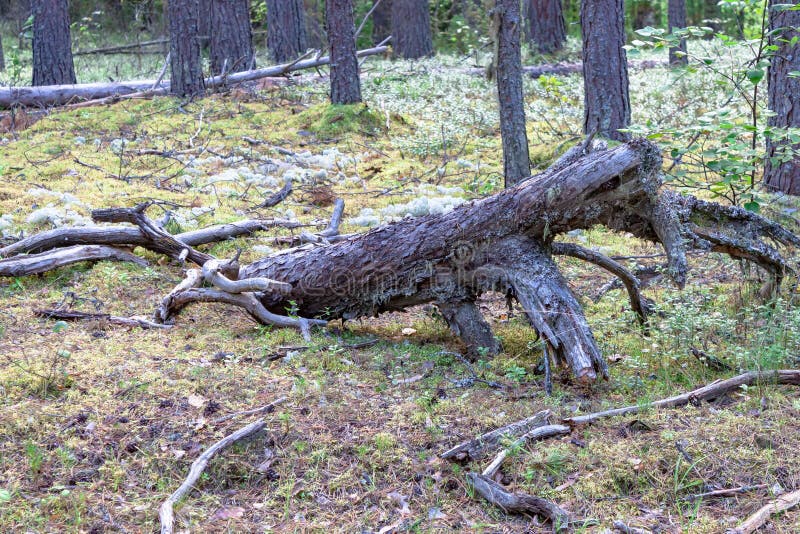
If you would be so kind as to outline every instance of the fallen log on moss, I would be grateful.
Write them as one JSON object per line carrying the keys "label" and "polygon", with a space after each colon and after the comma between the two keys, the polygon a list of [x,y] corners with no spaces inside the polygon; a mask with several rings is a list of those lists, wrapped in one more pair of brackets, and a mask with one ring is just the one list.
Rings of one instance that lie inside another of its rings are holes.
{"label": "fallen log on moss", "polygon": [[[670,277],[682,288],[689,272],[685,253],[692,249],[715,251],[755,263],[772,275],[778,287],[784,274],[792,269],[776,246],[800,246],[800,239],[781,226],[740,208],[725,206],[661,190],[661,157],[657,146],[645,141],[637,141],[575,157],[512,188],[484,199],[469,202],[448,213],[399,221],[356,236],[321,236],[313,243],[272,255],[214,277],[194,275],[190,283],[179,285],[159,307],[158,318],[169,323],[188,303],[216,301],[243,307],[258,321],[306,328],[330,319],[349,320],[432,302],[450,311],[443,316],[476,355],[498,350],[489,326],[474,303],[481,292],[498,291],[520,302],[532,327],[542,337],[556,363],[568,367],[580,382],[589,383],[608,374],[608,367],[597,346],[582,309],[553,260],[554,239],[572,230],[589,228],[598,224],[665,246]],[[192,248],[189,243],[154,229],[139,207],[137,215],[116,210],[97,210],[95,219],[133,222],[139,226],[137,245],[200,265],[217,260]],[[237,280],[258,279],[254,286],[274,289],[230,292],[220,276]],[[287,321],[275,319],[291,308],[302,319]],[[611,267],[599,254],[584,255],[589,261]],[[203,280],[216,288],[202,287]]]}
{"label": "fallen log on moss", "polygon": [[[0,87],[0,109],[9,109],[15,107],[52,107],[85,100],[101,99],[138,93],[142,96],[152,96],[169,94],[169,82],[156,83],[156,80],[138,80],[134,81],[29,87]],[[268,77],[285,75],[290,72],[328,65],[330,61],[329,55],[227,75],[206,78],[205,87],[209,89],[225,86],[231,86]],[[363,57],[383,54],[388,50],[388,46],[379,46],[357,52],[358,57]]]}

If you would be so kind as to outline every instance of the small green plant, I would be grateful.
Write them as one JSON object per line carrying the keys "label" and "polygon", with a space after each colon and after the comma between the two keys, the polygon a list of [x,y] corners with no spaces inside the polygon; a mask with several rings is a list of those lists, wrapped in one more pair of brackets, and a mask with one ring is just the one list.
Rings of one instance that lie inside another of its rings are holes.
{"label": "small green plant", "polygon": [[36,443],[31,440],[26,441],[24,450],[29,464],[29,468],[34,478],[37,478],[41,471],[44,460],[44,456],[42,450]]}
{"label": "small green plant", "polygon": [[522,382],[525,378],[527,376],[527,372],[525,368],[517,365],[513,364],[506,368],[504,376],[509,380],[513,380],[517,382]]}

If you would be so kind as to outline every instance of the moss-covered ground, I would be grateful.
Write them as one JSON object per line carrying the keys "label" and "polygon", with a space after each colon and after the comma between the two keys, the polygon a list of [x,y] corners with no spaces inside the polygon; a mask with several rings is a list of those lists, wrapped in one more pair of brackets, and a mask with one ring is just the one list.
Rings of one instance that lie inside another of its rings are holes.
{"label": "moss-covered ground", "polygon": [[[573,288],[581,297],[600,346],[611,361],[611,379],[584,390],[557,374],[552,397],[543,394],[538,342],[517,309],[509,313],[500,297],[488,295],[481,306],[506,347],[500,356],[474,365],[479,376],[505,384],[503,390],[456,383],[471,375],[452,353],[464,350],[432,307],[350,323],[315,332],[309,345],[294,331],[258,326],[239,311],[216,305],[190,306],[170,330],[131,329],[103,323],[59,323],[35,317],[34,309],[63,305],[118,315],[149,314],[162,295],[182,278],[181,266],[145,252],[149,267],[107,262],[65,268],[40,276],[0,281],[0,532],[151,532],[157,529],[157,507],[180,484],[201,450],[254,418],[240,417],[216,423],[218,417],[288,398],[265,417],[268,431],[214,458],[195,490],[177,506],[178,529],[195,532],[545,532],[549,529],[531,518],[509,516],[475,497],[464,475],[486,463],[454,464],[439,460],[437,455],[459,441],[549,407],[557,417],[657,399],[733,374],[710,370],[688,353],[693,346],[726,360],[735,370],[796,367],[800,342],[800,311],[791,304],[791,291],[771,304],[757,299],[758,274],[720,256],[691,256],[692,279],[683,293],[661,278],[645,292],[659,305],[647,335],[638,326],[619,288],[597,296],[609,276],[575,260],[559,261]],[[448,202],[490,194],[502,186],[500,148],[492,88],[481,78],[450,74],[441,63],[366,63],[366,106],[332,107],[325,103],[325,85],[276,86],[256,93],[241,90],[188,103],[165,97],[51,114],[26,130],[5,133],[0,149],[0,208],[6,240],[57,225],[84,222],[91,208],[132,205],[151,198],[173,213],[169,228],[174,231],[256,216],[293,216],[307,223],[326,223],[331,211],[328,191],[347,202],[343,232],[355,232],[415,210],[447,209]],[[783,491],[800,488],[800,390],[761,383],[709,405],[616,418],[516,451],[501,471],[510,488],[549,497],[579,516],[598,520],[584,532],[603,532],[615,519],[668,532],[719,533]],[[532,158],[542,168],[577,137],[581,112],[575,77],[526,83]],[[596,228],[566,238],[623,257],[630,267],[662,264],[661,249]],[[247,262],[267,252],[284,229],[206,247],[211,254],[226,258],[242,247]],[[251,208],[283,184],[270,162],[283,162],[298,184],[291,198],[270,211]],[[692,499],[695,493],[747,485],[760,487],[731,499]],[[643,75],[633,74],[639,108],[660,109],[663,94],[645,94]],[[800,512],[792,511],[771,521],[771,532],[800,532]],[[649,74],[650,89],[670,72],[657,70]],[[301,154],[302,164],[277,148]],[[374,346],[352,348],[374,338]]]}

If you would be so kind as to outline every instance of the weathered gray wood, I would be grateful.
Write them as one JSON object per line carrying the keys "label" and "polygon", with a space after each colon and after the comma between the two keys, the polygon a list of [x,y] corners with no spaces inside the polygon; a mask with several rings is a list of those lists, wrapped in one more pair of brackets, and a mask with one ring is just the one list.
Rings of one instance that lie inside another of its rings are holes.
{"label": "weathered gray wood", "polygon": [[462,443],[446,451],[439,456],[444,459],[473,460],[482,458],[488,451],[498,447],[501,439],[507,437],[516,438],[536,428],[546,425],[552,413],[548,410],[543,410],[530,417],[483,434],[475,438]]}
{"label": "weathered gray wood", "polygon": [[[157,80],[140,80],[127,82],[99,83],[29,87],[0,87],[0,108],[9,108],[17,106],[56,106],[75,101],[100,99],[117,95],[121,96],[137,93],[144,93],[148,96],[168,94],[170,90],[169,84],[165,82],[155,89],[151,90]],[[326,65],[330,63],[329,55],[318,58],[309,59],[288,64],[279,65],[223,76],[214,76],[205,80],[205,87],[210,88],[238,84],[274,76],[279,76],[292,72]],[[359,51],[356,56],[361,57],[383,54],[388,50],[389,46],[381,46]]]}
{"label": "weathered gray wood", "polygon": [[32,255],[21,255],[0,260],[0,277],[20,277],[43,273],[65,266],[86,261],[95,261],[108,260],[133,262],[143,266],[147,265],[146,261],[130,252],[109,246],[97,245],[78,245]]}
{"label": "weathered gray wood", "polygon": [[555,531],[560,531],[568,528],[572,519],[568,512],[553,502],[543,498],[523,493],[510,493],[497,483],[487,477],[475,472],[470,472],[466,476],[477,492],[490,503],[509,513],[530,514],[537,515],[544,518],[552,523]]}

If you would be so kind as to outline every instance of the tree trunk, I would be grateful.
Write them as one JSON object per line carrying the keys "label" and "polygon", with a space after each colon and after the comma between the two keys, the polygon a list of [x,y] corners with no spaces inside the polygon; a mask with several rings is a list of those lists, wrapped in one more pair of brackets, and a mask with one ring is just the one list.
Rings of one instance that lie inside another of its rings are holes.
{"label": "tree trunk", "polygon": [[[391,22],[392,0],[382,0],[375,10],[372,15],[372,39],[375,44],[382,42],[387,37],[391,34]],[[373,4],[378,0],[374,0]]]}
{"label": "tree trunk", "polygon": [[246,71],[255,68],[254,54],[253,50],[249,0],[213,0],[211,8],[211,64],[212,74],[217,74]]}
{"label": "tree trunk", "polygon": [[198,0],[198,42],[201,48],[205,49],[209,46],[212,32],[212,12],[213,6],[211,5],[218,0]]}
{"label": "tree trunk", "polygon": [[396,55],[406,59],[415,59],[433,55],[433,47],[430,21],[429,4],[428,0],[393,0],[391,18],[393,46]]}
{"label": "tree trunk", "polygon": [[[668,25],[671,33],[677,28],[687,28],[686,0],[669,0],[668,5]],[[686,38],[682,38],[678,47],[670,47],[669,52],[669,61],[670,65],[688,65]]]}
{"label": "tree trunk", "polygon": [[[800,70],[800,48],[792,40],[800,37],[800,33],[797,29],[800,25],[800,11],[775,9],[777,4],[784,3],[779,0],[770,0],[770,31],[779,33],[770,35],[770,43],[779,48],[770,59],[771,63],[768,70],[768,107],[773,113],[768,119],[768,126],[782,129],[800,127],[800,78],[790,77],[789,73]],[[767,137],[767,157],[765,165],[765,184],[768,189],[794,195],[800,195],[800,144],[793,145],[781,140]]]}
{"label": "tree trunk", "polygon": [[67,0],[35,0],[32,4],[32,12],[34,17],[33,28],[33,75],[32,86],[76,84],[76,80],[71,49],[69,12]]}
{"label": "tree trunk", "polygon": [[5,63],[3,50],[2,41],[2,36],[0,36],[0,71],[4,71],[5,69]]}
{"label": "tree trunk", "polygon": [[[144,215],[148,203],[134,208],[96,210],[91,213],[95,222],[136,224],[83,228],[61,228],[30,237],[0,250],[0,276],[21,276],[42,270],[41,265],[74,263],[93,249],[93,260],[110,257],[131,262],[130,253],[106,245],[130,248],[134,245],[202,266],[202,270],[190,269],[186,279],[164,298],[156,314],[159,321],[170,321],[185,306],[194,302],[220,302],[241,307],[262,323],[296,327],[307,333],[309,325],[325,322],[304,317],[348,320],[431,302],[442,306],[443,315],[453,328],[478,354],[496,349],[491,330],[474,301],[484,291],[498,291],[520,302],[531,325],[542,337],[557,362],[570,368],[578,380],[587,384],[608,371],[581,308],[550,256],[562,248],[552,240],[568,231],[602,225],[664,246],[669,274],[680,288],[685,284],[688,268],[686,252],[691,249],[720,252],[758,264],[772,274],[777,288],[790,263],[778,252],[777,245],[800,246],[800,238],[758,215],[734,206],[724,206],[660,189],[662,163],[659,148],[646,141],[637,141],[606,150],[602,148],[583,156],[584,146],[573,148],[547,171],[497,195],[467,203],[446,214],[405,219],[355,236],[337,236],[342,203],[324,234],[335,243],[293,248],[240,267],[236,260],[223,262],[193,247],[198,244],[246,233],[265,227],[269,221],[245,221],[172,236]],[[598,253],[575,255],[591,262]],[[302,317],[282,316],[290,307]]]}
{"label": "tree trunk", "polygon": [[305,11],[302,0],[267,0],[267,45],[272,59],[279,63],[290,61],[295,59],[307,50],[308,46]]}
{"label": "tree trunk", "polygon": [[358,61],[356,56],[355,31],[352,0],[326,0],[326,11],[327,33],[331,58],[330,80],[331,86],[330,100],[332,104],[351,104],[361,102],[361,92]]}
{"label": "tree trunk", "polygon": [[520,45],[521,19],[518,0],[497,0],[492,16],[496,35],[496,76],[497,80],[504,165],[505,187],[511,187],[530,176],[530,165],[523,99],[522,68]]}
{"label": "tree trunk", "polygon": [[623,47],[625,43],[624,9],[622,0],[583,0],[580,17],[582,29],[583,50],[582,54],[584,81],[584,134],[595,133],[616,140],[627,140],[629,135],[617,130],[629,127],[631,115],[626,53]]}
{"label": "tree trunk", "polygon": [[199,0],[170,0],[168,4],[169,16],[170,38],[171,93],[178,96],[195,96],[204,93],[204,79],[201,65],[200,46],[198,39],[198,24]]}
{"label": "tree trunk", "polygon": [[543,54],[550,53],[561,49],[566,41],[566,33],[561,0],[525,0],[527,27],[528,32],[527,39],[530,44],[537,47],[538,51]]}

